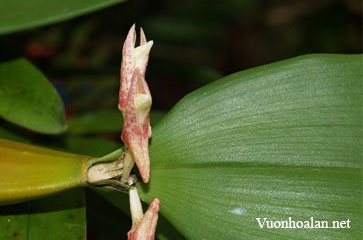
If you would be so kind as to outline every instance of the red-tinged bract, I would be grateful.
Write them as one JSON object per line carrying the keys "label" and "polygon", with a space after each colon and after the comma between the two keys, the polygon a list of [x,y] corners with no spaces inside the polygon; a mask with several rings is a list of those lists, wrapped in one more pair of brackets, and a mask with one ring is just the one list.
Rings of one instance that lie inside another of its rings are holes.
{"label": "red-tinged bract", "polygon": [[124,118],[124,124],[121,137],[136,163],[143,181],[147,183],[150,177],[150,162],[148,146],[148,141],[152,134],[149,116],[152,100],[150,92],[146,81],[145,80],[145,76],[150,50],[153,44],[152,41],[147,42],[145,35],[142,29],[140,31],[140,46],[135,48],[136,36],[134,24],[128,34],[123,49],[123,57],[121,67],[119,102],[118,107],[123,114]]}
{"label": "red-tinged bract", "polygon": [[160,208],[160,200],[156,197],[150,204],[148,209],[144,215],[141,221],[138,223],[134,229],[131,229],[128,234],[128,240],[154,240],[155,236],[155,232],[157,224],[159,210]]}

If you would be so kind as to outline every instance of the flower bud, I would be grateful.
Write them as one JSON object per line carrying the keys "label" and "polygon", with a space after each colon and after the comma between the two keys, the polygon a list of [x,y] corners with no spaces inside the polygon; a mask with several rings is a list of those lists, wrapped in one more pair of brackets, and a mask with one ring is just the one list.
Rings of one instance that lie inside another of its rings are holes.
{"label": "flower bud", "polygon": [[123,53],[123,58],[121,66],[121,82],[119,96],[119,108],[123,114],[124,118],[124,124],[121,137],[126,146],[129,150],[139,170],[143,182],[148,183],[150,176],[150,170],[149,145],[148,140],[152,135],[149,116],[152,100],[150,91],[145,80],[145,74],[149,56],[149,53],[153,43],[152,41],[147,42],[145,35],[142,29],[140,31],[140,46],[135,48],[135,40],[136,36],[135,31],[135,25],[133,25],[130,30],[124,44]]}
{"label": "flower bud", "polygon": [[153,199],[149,206],[148,210],[143,215],[141,203],[136,187],[135,189],[130,189],[129,193],[130,201],[130,207],[132,219],[133,224],[131,229],[128,233],[128,240],[154,240],[158,217],[160,201],[158,198]]}
{"label": "flower bud", "polygon": [[129,89],[131,84],[131,80],[135,70],[139,69],[140,73],[145,77],[145,76],[150,50],[154,42],[152,41],[147,42],[145,35],[142,29],[140,29],[140,46],[135,48],[136,36],[135,29],[135,25],[133,25],[130,30],[125,41],[123,48],[121,68],[120,79],[119,103],[118,107],[124,115],[126,106]]}
{"label": "flower bud", "polygon": [[140,173],[142,180],[146,183],[149,181],[150,175],[149,142],[148,144],[149,136],[149,115],[151,104],[151,96],[145,80],[138,69],[136,69],[132,78],[126,107],[124,124],[121,137],[124,142],[131,153],[132,156],[135,161]]}

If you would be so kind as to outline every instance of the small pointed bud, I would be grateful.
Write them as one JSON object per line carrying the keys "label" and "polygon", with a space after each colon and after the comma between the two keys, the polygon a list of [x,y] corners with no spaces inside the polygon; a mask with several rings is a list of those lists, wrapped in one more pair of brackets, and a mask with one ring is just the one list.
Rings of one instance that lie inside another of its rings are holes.
{"label": "small pointed bud", "polygon": [[145,81],[138,68],[136,69],[132,78],[126,107],[125,119],[121,137],[131,153],[133,158],[135,161],[140,173],[143,182],[148,183],[150,176],[150,164],[148,144],[150,123],[149,118],[149,114],[152,102],[150,92]]}
{"label": "small pointed bud", "polygon": [[148,209],[144,215],[143,215],[142,211],[141,204],[136,188],[130,190],[130,208],[133,222],[131,230],[128,233],[128,240],[154,240],[160,206],[160,201],[157,197],[151,202]]}
{"label": "small pointed bud", "polygon": [[135,26],[134,24],[130,30],[125,41],[123,48],[121,68],[120,81],[119,102],[118,107],[122,112],[124,116],[125,112],[126,104],[132,76],[135,69],[139,68],[142,75],[145,75],[146,70],[150,51],[153,44],[153,41],[146,42],[146,38],[144,32],[140,29],[140,46],[135,48],[136,37]]}

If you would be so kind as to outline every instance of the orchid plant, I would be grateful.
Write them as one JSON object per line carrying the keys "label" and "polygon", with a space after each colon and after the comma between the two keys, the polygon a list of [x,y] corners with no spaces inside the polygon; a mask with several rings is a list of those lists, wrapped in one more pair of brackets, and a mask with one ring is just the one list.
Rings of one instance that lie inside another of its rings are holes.
{"label": "orchid plant", "polygon": [[[118,107],[125,118],[121,138],[125,144],[124,152],[119,161],[123,162],[123,174],[122,179],[127,179],[135,161],[142,179],[146,184],[150,177],[150,162],[148,144],[149,139],[152,134],[149,115],[152,101],[151,94],[145,78],[146,68],[148,63],[149,53],[154,41],[147,42],[142,27],[140,30],[140,46],[135,48],[135,25],[133,25],[130,30],[124,43],[121,70],[119,98],[119,102]],[[130,206],[133,224],[128,236],[129,240],[150,240],[154,239],[159,209],[159,199],[155,198],[150,204],[149,208],[143,217],[143,213],[138,193],[136,188],[129,189],[130,201]]]}
{"label": "orchid plant", "polygon": [[[144,31],[140,29],[140,42],[136,45],[136,28],[133,24],[123,45],[118,103],[118,111],[105,113],[87,113],[83,116],[74,116],[67,119],[61,97],[43,73],[28,60],[23,58],[0,60],[0,115],[1,119],[0,135],[0,240],[17,239],[50,239],[85,240],[88,217],[92,213],[99,218],[105,214],[103,227],[114,230],[123,227],[111,220],[112,214],[103,213],[106,205],[123,212],[127,221],[122,234],[117,233],[116,239],[127,237],[131,240],[238,239],[362,239],[363,210],[362,149],[361,145],[363,108],[362,81],[362,55],[334,54],[313,54],[297,57],[234,73],[194,91],[184,97],[167,113],[163,113],[160,122],[153,122],[152,99],[145,75],[153,42],[147,40]],[[6,34],[59,21],[110,5],[121,0],[74,1],[70,0],[56,1],[48,6],[43,0],[32,1],[31,5],[11,0],[3,0],[0,9],[0,34]],[[352,228],[304,229],[263,228],[271,225],[260,222],[263,218],[270,223],[285,219],[304,220],[313,218],[321,220],[349,222]],[[97,128],[111,122],[114,141],[107,141],[93,136],[96,130],[103,135],[108,128]],[[51,139],[60,139],[61,144],[54,145],[36,141],[34,137],[52,135]],[[70,147],[68,143],[75,139],[86,140],[81,150]],[[89,202],[89,193],[102,199],[102,204]],[[90,123],[91,127],[83,133],[71,132]],[[122,125],[122,146],[118,136]],[[91,150],[105,148],[99,153]],[[115,70],[115,84],[119,83]],[[34,11],[29,11],[29,5],[34,6]],[[113,239],[103,235],[100,239]],[[40,143],[47,146],[34,146]]]}

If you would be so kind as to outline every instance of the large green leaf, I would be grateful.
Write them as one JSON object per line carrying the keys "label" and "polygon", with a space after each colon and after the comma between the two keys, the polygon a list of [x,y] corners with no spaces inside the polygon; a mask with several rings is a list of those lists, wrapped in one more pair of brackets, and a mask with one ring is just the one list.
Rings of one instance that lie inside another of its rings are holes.
{"label": "large green leaf", "polygon": [[25,59],[19,59],[0,63],[0,117],[19,125],[37,132],[53,134],[62,132],[66,130],[65,117],[63,104],[61,99],[54,88],[47,80],[44,75]]}
{"label": "large green leaf", "polygon": [[0,9],[0,34],[11,33],[13,32],[31,28],[62,21],[68,19],[89,13],[124,1],[124,0],[65,0],[60,1],[56,0],[34,0],[30,1],[24,0],[1,0]]}
{"label": "large green leaf", "polygon": [[[362,239],[362,233],[362,107],[362,55],[307,55],[236,73],[191,93],[178,103],[173,109],[153,130],[153,136],[150,148],[151,166],[151,179],[148,185],[139,185],[140,195],[148,201],[157,196],[161,201],[161,213],[188,239],[338,239]],[[276,229],[260,228],[256,218],[265,218],[269,220],[287,220],[289,216],[296,221],[314,220],[339,221],[351,220],[351,228],[339,229]]]}
{"label": "large green leaf", "polygon": [[9,206],[0,207],[0,239],[34,240],[43,239],[56,240],[60,239],[79,240],[86,239],[86,232],[84,192],[83,189],[75,189],[46,198]]}

